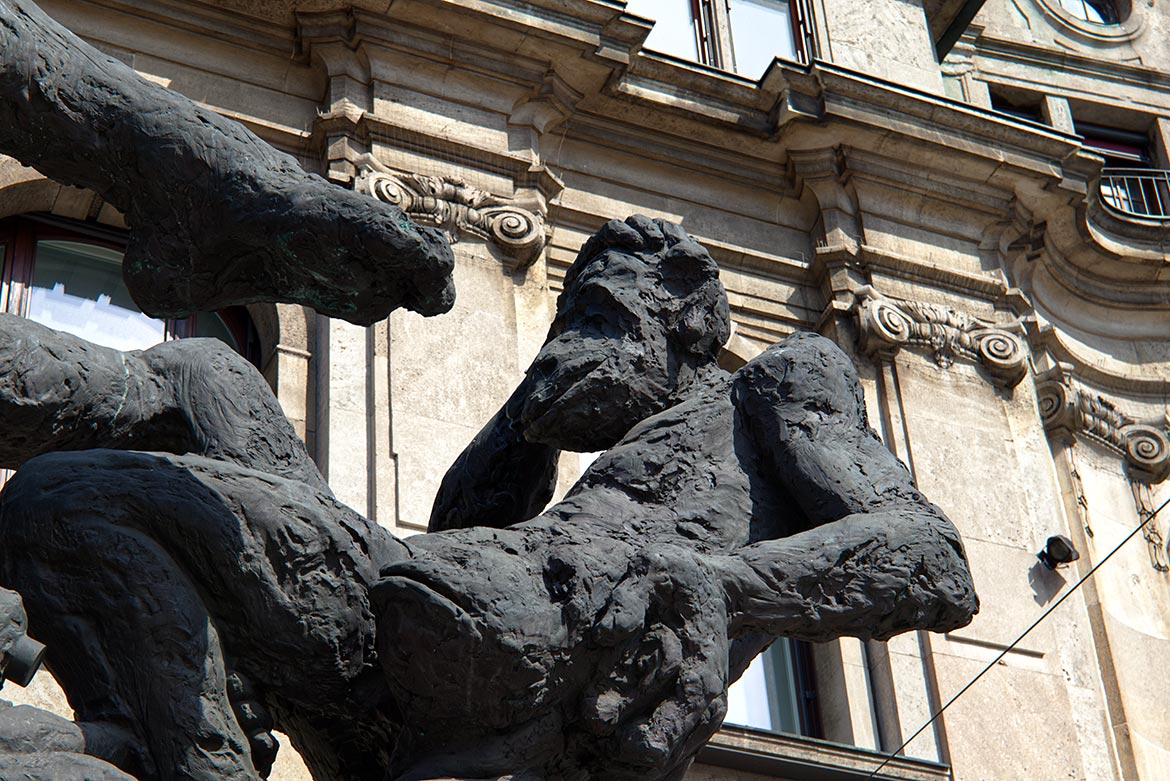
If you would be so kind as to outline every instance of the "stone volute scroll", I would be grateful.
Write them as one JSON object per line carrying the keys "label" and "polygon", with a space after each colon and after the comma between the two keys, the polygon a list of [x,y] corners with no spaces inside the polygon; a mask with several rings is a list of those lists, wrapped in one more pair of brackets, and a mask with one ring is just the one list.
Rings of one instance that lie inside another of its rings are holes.
{"label": "stone volute scroll", "polygon": [[1119,409],[1112,401],[1077,386],[1065,367],[1059,366],[1037,377],[1037,394],[1041,418],[1050,437],[1061,437],[1070,442],[1080,439],[1092,441],[1123,458],[1139,518],[1146,523],[1143,532],[1153,568],[1160,573],[1170,571],[1170,548],[1158,524],[1149,522],[1154,512],[1153,487],[1170,477],[1170,416],[1157,420],[1140,421]]}
{"label": "stone volute scroll", "polygon": [[857,290],[855,308],[859,329],[859,345],[862,352],[872,355],[893,353],[904,347],[925,348],[940,368],[947,368],[960,359],[982,366],[997,386],[1012,389],[1028,374],[1028,353],[1023,340],[1009,329],[1019,327],[1014,324],[999,325],[947,306],[915,301],[889,299],[868,285]]}
{"label": "stone volute scroll", "polygon": [[510,271],[528,266],[540,256],[546,244],[546,226],[542,215],[521,206],[515,200],[501,197],[469,185],[457,178],[391,171],[368,154],[361,159],[355,189],[401,209],[417,221],[436,226],[445,231],[453,242],[458,240],[461,234],[471,234],[492,243],[500,250]]}
{"label": "stone volute scroll", "polygon": [[1170,428],[1166,420],[1141,422],[1119,410],[1116,405],[1102,396],[1093,394],[1076,387],[1064,372],[1057,370],[1040,377],[1037,386],[1041,417],[1049,434],[1062,433],[1073,438],[1086,437],[1124,457],[1130,478],[1136,482],[1151,484],[1162,482],[1170,475]]}

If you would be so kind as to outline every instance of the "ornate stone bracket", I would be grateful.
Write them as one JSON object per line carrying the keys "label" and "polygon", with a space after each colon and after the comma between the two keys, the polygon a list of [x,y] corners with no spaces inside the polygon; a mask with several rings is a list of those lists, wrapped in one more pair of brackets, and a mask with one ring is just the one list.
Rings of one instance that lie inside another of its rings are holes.
{"label": "ornate stone bracket", "polygon": [[[1162,482],[1170,475],[1170,418],[1142,423],[1121,411],[1110,400],[1075,387],[1066,366],[1057,365],[1037,377],[1038,401],[1043,422],[1050,435],[1062,436],[1070,440],[1080,437],[1087,438],[1120,455],[1125,459],[1129,481],[1139,518],[1146,522],[1143,532],[1153,568],[1160,572],[1170,572],[1170,548],[1158,523],[1150,520],[1154,506],[1151,485]],[[1078,503],[1087,516],[1088,505],[1081,487],[1081,479],[1074,462],[1072,474],[1077,490]],[[1086,528],[1091,537],[1092,531],[1086,521]]]}
{"label": "ornate stone bracket", "polygon": [[462,233],[475,235],[496,245],[508,261],[509,271],[528,266],[541,255],[546,243],[545,223],[542,216],[519,206],[515,202],[470,186],[456,178],[392,172],[365,156],[354,189],[399,207],[417,221],[437,226],[447,232],[454,243]]}
{"label": "ornate stone bracket", "polygon": [[1005,388],[1013,388],[1026,376],[1028,369],[1028,354],[1023,339],[1003,327],[946,306],[913,301],[896,301],[883,296],[871,287],[866,286],[856,291],[857,302],[855,306],[860,334],[860,350],[869,354],[897,351],[904,346],[927,348],[939,367],[946,368],[961,359],[982,365],[995,384]]}
{"label": "ornate stone bracket", "polygon": [[1072,437],[1082,436],[1090,438],[1124,457],[1130,477],[1137,482],[1158,483],[1170,476],[1170,434],[1165,420],[1148,423],[1138,422],[1121,411],[1111,402],[1101,396],[1088,393],[1075,387],[1062,373],[1052,373],[1039,381],[1037,386],[1041,417],[1048,432],[1061,431]]}

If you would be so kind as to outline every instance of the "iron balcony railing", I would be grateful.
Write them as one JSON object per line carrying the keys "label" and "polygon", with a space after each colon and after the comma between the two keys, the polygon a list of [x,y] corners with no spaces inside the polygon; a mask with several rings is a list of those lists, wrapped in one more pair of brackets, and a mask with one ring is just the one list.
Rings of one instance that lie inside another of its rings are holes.
{"label": "iron balcony railing", "polygon": [[1105,168],[1102,172],[1099,191],[1102,202],[1112,209],[1123,214],[1162,220],[1170,220],[1170,171],[1155,169],[1125,168]]}

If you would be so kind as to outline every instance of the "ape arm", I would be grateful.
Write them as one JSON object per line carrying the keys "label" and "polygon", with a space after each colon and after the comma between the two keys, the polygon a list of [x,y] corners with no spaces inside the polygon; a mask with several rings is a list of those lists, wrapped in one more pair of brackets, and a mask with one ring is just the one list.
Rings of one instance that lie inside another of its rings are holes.
{"label": "ape arm", "polygon": [[123,212],[132,231],[123,270],[131,294],[142,309],[155,317],[179,317],[262,300],[305,304],[322,313],[365,325],[382,319],[400,305],[427,315],[447,311],[453,303],[452,254],[440,232],[417,227],[399,209],[336,186],[303,170],[293,158],[270,147],[244,127],[138,76],[132,69],[89,46],[47,16],[31,0],[0,0],[0,149],[57,181],[92,189]]}
{"label": "ape arm", "polygon": [[734,401],[764,459],[764,466],[782,482],[809,521],[811,528],[794,536],[753,544],[719,564],[732,608],[732,634],[755,631],[819,641],[843,635],[883,638],[912,629],[948,630],[967,624],[979,607],[958,531],[943,514],[916,489],[906,468],[886,449],[868,425],[856,372],[848,358],[827,339],[801,333],[776,346],[738,372],[734,381]]}
{"label": "ape arm", "polygon": [[859,514],[789,538],[760,543],[744,548],[740,557],[719,562],[726,591],[733,606],[731,625],[733,635],[754,631],[820,642],[842,636],[882,639],[913,629],[947,631],[967,625],[979,607],[957,532],[939,515],[909,510]]}
{"label": "ape arm", "polygon": [[548,445],[529,442],[523,436],[518,415],[528,390],[523,383],[459,456],[444,476],[431,513],[428,532],[476,526],[502,528],[533,518],[544,509],[553,494],[556,481],[559,450]]}
{"label": "ape arm", "polygon": [[0,467],[15,468],[32,457],[49,452],[100,448],[198,454],[303,482],[330,496],[330,491],[263,378],[250,364],[223,344],[211,339],[189,339],[165,343],[142,352],[123,352],[103,347],[13,315],[0,313],[0,414],[5,434],[0,440]]}

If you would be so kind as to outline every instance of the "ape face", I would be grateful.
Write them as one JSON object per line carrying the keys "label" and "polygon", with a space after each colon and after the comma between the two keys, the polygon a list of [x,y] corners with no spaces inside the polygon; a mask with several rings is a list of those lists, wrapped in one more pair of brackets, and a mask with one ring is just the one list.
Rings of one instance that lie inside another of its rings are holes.
{"label": "ape face", "polygon": [[612,250],[581,275],[571,295],[564,296],[546,342],[525,379],[527,391],[521,417],[527,439],[583,452],[609,448],[637,421],[660,410],[675,390],[673,380],[684,357],[668,337],[666,325],[653,315],[644,298],[656,284],[638,259]]}
{"label": "ape face", "polygon": [[522,383],[520,420],[526,439],[581,453],[612,447],[634,424],[673,405],[701,368],[712,365],[728,333],[727,302],[713,262],[702,247],[685,236],[679,228],[633,217],[625,223],[610,223],[591,239],[569,273],[547,341]]}

